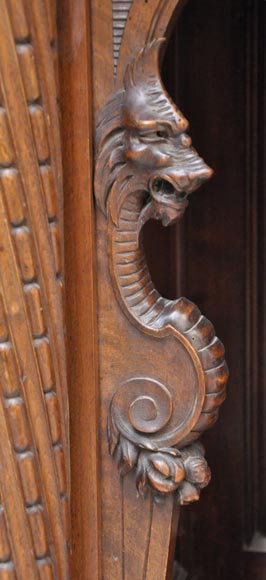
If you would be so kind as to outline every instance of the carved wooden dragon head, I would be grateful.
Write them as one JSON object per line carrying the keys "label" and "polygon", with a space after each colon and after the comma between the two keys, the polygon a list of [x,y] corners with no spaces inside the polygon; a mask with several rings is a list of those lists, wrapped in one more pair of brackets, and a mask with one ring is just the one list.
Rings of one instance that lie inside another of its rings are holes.
{"label": "carved wooden dragon head", "polygon": [[148,195],[146,204],[140,218],[141,225],[149,218],[161,219],[164,226],[168,225],[182,216],[188,204],[187,196],[212,175],[212,171],[191,146],[191,139],[185,132],[188,128],[188,122],[172,101],[163,86],[158,73],[158,53],[163,39],[153,41],[140,51],[134,60],[127,68],[124,79],[124,89],[115,94],[108,102],[101,113],[97,130],[98,158],[96,169],[96,196],[98,204],[104,213],[110,212],[114,223],[118,223],[120,210],[125,198],[133,191],[146,191]]}

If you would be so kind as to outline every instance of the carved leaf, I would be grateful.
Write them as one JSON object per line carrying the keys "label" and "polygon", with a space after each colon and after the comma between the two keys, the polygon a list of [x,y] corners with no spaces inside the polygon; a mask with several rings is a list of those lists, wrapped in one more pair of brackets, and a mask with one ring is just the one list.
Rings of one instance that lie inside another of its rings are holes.
{"label": "carved leaf", "polygon": [[120,435],[116,427],[115,423],[111,414],[109,414],[108,419],[108,423],[107,428],[109,447],[109,451],[111,455],[114,455],[116,449],[119,442]]}
{"label": "carved leaf", "polygon": [[174,458],[168,454],[156,454],[152,457],[151,461],[154,467],[167,478],[171,477],[175,483],[179,483],[184,479],[185,475],[184,463],[180,459]]}
{"label": "carved leaf", "polygon": [[167,461],[167,458],[165,458],[162,456],[158,454],[159,455],[155,455],[152,459],[152,463],[157,470],[162,473],[165,477],[169,477],[171,473],[170,464],[169,466],[169,461]]}
{"label": "carved leaf", "polygon": [[139,456],[139,460],[137,465],[136,474],[136,484],[138,491],[141,495],[144,495],[147,485],[148,481],[147,477],[147,473],[149,465],[149,462],[147,453],[143,452],[141,452]]}
{"label": "carved leaf", "polygon": [[120,439],[120,443],[121,457],[119,466],[121,475],[124,475],[133,469],[136,465],[139,453],[138,449],[135,445],[125,438],[121,437]]}
{"label": "carved leaf", "polygon": [[179,500],[180,505],[186,505],[193,502],[198,501],[200,496],[200,493],[196,486],[195,486],[190,483],[185,481],[186,482],[182,483],[178,490]]}
{"label": "carved leaf", "polygon": [[192,457],[187,459],[186,459],[185,463],[186,475],[187,480],[194,484],[195,484],[203,488],[203,487],[207,486],[209,482],[211,477],[211,473],[206,461],[203,457]]}
{"label": "carved leaf", "polygon": [[158,451],[162,453],[166,453],[172,455],[170,456],[178,457],[182,457],[182,454],[180,450],[176,448],[167,447],[165,448],[160,448]]}
{"label": "carved leaf", "polygon": [[161,493],[167,493],[175,491],[178,487],[178,483],[174,482],[171,478],[165,478],[162,474],[152,467],[149,467],[147,474],[148,476],[149,481],[154,490]]}
{"label": "carved leaf", "polygon": [[174,468],[174,472],[172,475],[173,479],[176,483],[180,483],[184,479],[185,475],[185,470],[182,461],[177,459],[173,464]]}

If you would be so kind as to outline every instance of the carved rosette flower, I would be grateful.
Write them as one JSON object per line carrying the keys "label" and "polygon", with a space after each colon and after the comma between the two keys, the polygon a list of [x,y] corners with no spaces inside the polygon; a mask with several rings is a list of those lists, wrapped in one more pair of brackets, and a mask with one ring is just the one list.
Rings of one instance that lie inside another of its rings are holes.
{"label": "carved rosette flower", "polygon": [[195,443],[181,450],[173,448],[158,449],[157,451],[151,451],[140,449],[122,436],[118,436],[117,444],[114,444],[114,435],[113,433],[111,446],[110,446],[112,454],[116,456],[121,476],[124,476],[132,470],[136,469],[136,484],[138,491],[141,495],[145,495],[149,487],[158,496],[162,496],[168,493],[176,492],[178,502],[183,505],[199,500],[201,490],[208,485],[211,477],[210,469],[204,456],[204,447],[199,443]]}

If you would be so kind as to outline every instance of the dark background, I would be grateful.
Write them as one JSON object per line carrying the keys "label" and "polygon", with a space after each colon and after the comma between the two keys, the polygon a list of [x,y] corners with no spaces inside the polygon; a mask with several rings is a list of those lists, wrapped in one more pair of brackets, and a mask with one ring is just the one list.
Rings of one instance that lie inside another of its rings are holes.
{"label": "dark background", "polygon": [[244,544],[251,544],[255,551],[254,533],[266,533],[266,477],[265,472],[266,440],[266,389],[265,380],[266,350],[265,326],[266,322],[266,235],[265,124],[266,104],[266,4],[264,0],[189,0],[174,30],[164,58],[162,74],[166,87],[190,122],[190,134],[197,151],[216,172],[212,180],[192,196],[186,215],[181,224],[165,229],[155,221],[145,226],[145,245],[154,281],[163,295],[172,299],[183,294],[193,301],[214,324],[217,334],[225,344],[230,374],[227,399],[222,408],[217,425],[203,437],[213,481],[203,493],[199,503],[183,509],[177,547],[177,558],[187,572],[186,578],[190,580],[266,580],[266,554],[245,551]]}

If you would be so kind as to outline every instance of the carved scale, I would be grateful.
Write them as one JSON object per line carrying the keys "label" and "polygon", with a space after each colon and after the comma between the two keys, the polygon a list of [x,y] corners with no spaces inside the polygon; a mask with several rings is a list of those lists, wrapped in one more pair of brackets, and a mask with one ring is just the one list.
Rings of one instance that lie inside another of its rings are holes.
{"label": "carved scale", "polygon": [[[210,470],[204,457],[204,449],[197,440],[201,433],[216,422],[219,407],[224,400],[228,372],[222,343],[216,336],[212,325],[188,299],[182,298],[172,301],[164,299],[154,287],[147,264],[142,242],[142,226],[150,219],[159,219],[166,227],[181,218],[188,204],[188,196],[213,173],[193,148],[187,134],[188,122],[170,99],[160,81],[158,60],[162,39],[156,36],[155,16],[161,20],[156,9],[146,42],[132,58],[126,57],[122,86],[116,81],[116,89],[98,114],[96,137],[97,146],[95,188],[96,199],[100,212],[97,217],[99,270],[100,343],[102,410],[102,438],[108,433],[109,452],[115,457],[120,469],[120,481],[111,464],[103,472],[103,488],[108,487],[108,492],[103,491],[103,535],[107,538],[112,526],[120,527],[121,551],[113,546],[104,555],[103,571],[108,570],[111,578],[150,579],[164,578],[167,573],[167,558],[174,500],[182,504],[197,500],[201,489],[209,483]],[[137,513],[143,521],[144,533],[143,560],[132,562],[132,547],[128,546],[137,530]],[[159,561],[154,561],[158,539],[164,525],[166,555]],[[164,8],[169,10],[169,3],[163,2]],[[111,503],[116,502],[116,515]],[[103,457],[107,449],[103,442]],[[133,4],[131,15],[136,15]]]}

